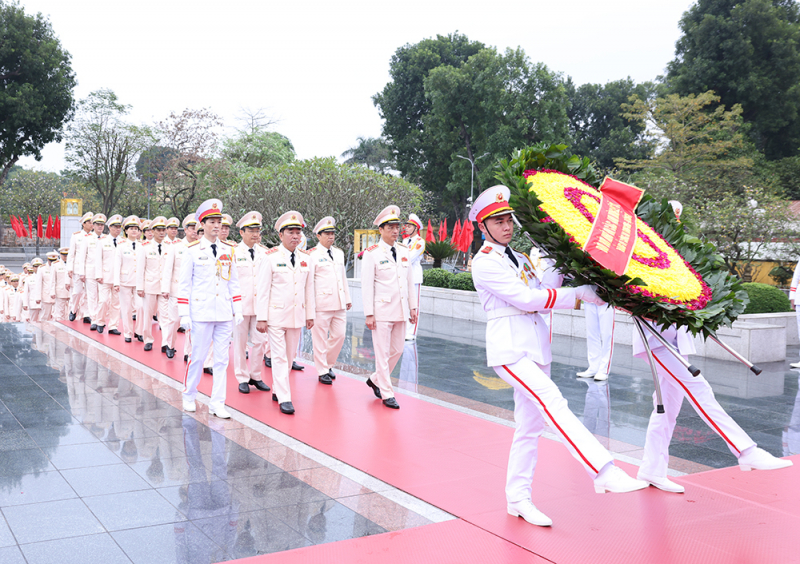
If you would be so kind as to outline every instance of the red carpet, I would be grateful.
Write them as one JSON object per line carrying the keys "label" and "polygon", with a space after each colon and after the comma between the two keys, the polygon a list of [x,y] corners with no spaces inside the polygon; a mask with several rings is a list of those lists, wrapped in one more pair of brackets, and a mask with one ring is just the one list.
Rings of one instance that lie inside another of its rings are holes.
{"label": "red carpet", "polygon": [[[380,558],[382,562],[526,562],[518,547],[554,562],[629,563],[800,562],[800,489],[797,485],[800,467],[772,472],[742,472],[736,467],[676,479],[687,487],[686,495],[669,494],[652,489],[625,495],[596,495],[585,472],[561,444],[543,439],[534,486],[534,503],[555,521],[551,530],[532,526],[506,514],[504,490],[505,468],[512,432],[510,428],[400,394],[400,411],[386,409],[363,382],[343,377],[330,386],[319,385],[312,365],[292,375],[292,399],[297,412],[293,417],[280,414],[269,393],[239,394],[231,363],[229,367],[227,404],[309,445],[461,518],[466,523],[452,522],[249,559],[242,562],[281,561],[360,562]],[[158,339],[152,352],[144,352],[141,343],[125,344],[122,338],[89,332],[88,325],[78,322],[65,324],[181,382],[185,368],[182,357],[169,360],[161,353]],[[204,377],[199,390],[209,395],[212,377]],[[622,463],[618,465],[634,476],[635,467]],[[264,380],[271,384],[271,371],[263,368]]]}

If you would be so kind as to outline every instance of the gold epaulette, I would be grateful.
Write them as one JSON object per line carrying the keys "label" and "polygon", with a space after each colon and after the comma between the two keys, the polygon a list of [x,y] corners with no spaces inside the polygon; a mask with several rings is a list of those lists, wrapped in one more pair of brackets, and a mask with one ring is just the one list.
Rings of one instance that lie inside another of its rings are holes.
{"label": "gold epaulette", "polygon": [[278,251],[279,249],[279,247],[274,247],[272,248],[267,250],[266,253],[268,255],[272,254]]}
{"label": "gold epaulette", "polygon": [[405,244],[400,242],[396,242],[396,245],[404,248],[408,248]]}
{"label": "gold epaulette", "polygon": [[379,245],[377,244],[371,246],[364,250],[367,251],[372,251],[379,247]]}
{"label": "gold epaulette", "polygon": [[187,247],[191,247],[196,245],[200,243],[200,241],[199,239],[187,244]]}

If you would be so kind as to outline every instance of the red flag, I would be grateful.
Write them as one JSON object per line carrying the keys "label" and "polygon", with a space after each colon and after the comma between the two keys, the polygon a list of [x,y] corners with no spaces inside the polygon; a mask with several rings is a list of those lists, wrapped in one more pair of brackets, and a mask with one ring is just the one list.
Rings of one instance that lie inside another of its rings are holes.
{"label": "red flag", "polygon": [[42,238],[44,237],[43,226],[43,224],[41,215],[40,213],[37,219],[37,237],[41,239]]}
{"label": "red flag", "polygon": [[425,239],[426,243],[431,243],[436,242],[431,224],[431,220],[429,218],[426,230],[426,234]]}
{"label": "red flag", "polygon": [[55,221],[55,234],[56,238],[60,238],[61,236],[61,225],[60,216],[56,216]]}
{"label": "red flag", "polygon": [[16,217],[12,215],[10,215],[10,220],[11,226],[17,237],[20,237],[19,229],[18,225],[18,221]]}
{"label": "red flag", "polygon": [[460,248],[461,251],[466,253],[470,251],[469,250],[473,242],[473,235],[474,231],[472,221],[466,221],[461,233]]}
{"label": "red flag", "polygon": [[461,229],[460,220],[457,219],[456,223],[453,229],[451,240],[452,244],[457,248],[459,248],[460,240]]}
{"label": "red flag", "polygon": [[440,225],[438,233],[438,237],[440,241],[444,241],[447,237],[447,235],[446,218],[444,221],[440,222]]}
{"label": "red flag", "polygon": [[28,222],[27,237],[32,237],[33,229],[33,225],[29,215],[27,217]]}
{"label": "red flag", "polygon": [[53,238],[53,230],[52,219],[52,215],[49,215],[48,217],[46,229],[45,234],[45,238],[49,239]]}

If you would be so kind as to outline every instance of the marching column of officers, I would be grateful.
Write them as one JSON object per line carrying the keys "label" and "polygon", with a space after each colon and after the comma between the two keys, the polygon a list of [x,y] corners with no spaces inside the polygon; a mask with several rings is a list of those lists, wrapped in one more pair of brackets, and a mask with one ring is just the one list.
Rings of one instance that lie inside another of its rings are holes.
{"label": "marching column of officers", "polygon": [[[327,215],[312,230],[319,242],[311,250],[305,250],[305,219],[297,210],[284,213],[273,224],[281,243],[272,249],[262,245],[262,215],[255,210],[247,213],[236,223],[242,242],[228,240],[233,218],[222,212],[222,201],[208,200],[181,222],[176,218],[157,217],[148,221],[137,217],[86,213],[81,219],[81,229],[72,235],[69,246],[47,254],[47,264],[37,257],[17,276],[0,265],[0,318],[4,321],[82,320],[93,331],[121,337],[128,343],[139,341],[151,352],[155,341],[154,324],[161,330],[161,352],[171,359],[177,355],[177,333],[186,332],[181,356],[187,364],[183,408],[192,412],[202,372],[214,375],[210,411],[219,417],[230,417],[224,406],[228,351],[232,345],[234,370],[239,392],[270,391],[282,414],[293,414],[290,372],[302,367],[295,362],[303,328],[310,330],[313,341],[313,357],[320,385],[332,385],[337,377],[333,369],[345,339],[346,313],[352,306],[347,282],[344,252],[335,246],[336,219]],[[387,206],[375,220],[381,234],[381,242],[366,249],[364,257],[365,301],[368,328],[372,330],[377,367],[366,383],[388,408],[399,409],[389,376],[401,356],[408,326],[416,327],[418,291],[410,248],[398,240],[401,222],[398,206]],[[261,359],[272,368],[272,388],[261,380]],[[419,221],[415,216],[407,223],[418,228]],[[183,226],[185,238],[178,238],[178,227]]]}

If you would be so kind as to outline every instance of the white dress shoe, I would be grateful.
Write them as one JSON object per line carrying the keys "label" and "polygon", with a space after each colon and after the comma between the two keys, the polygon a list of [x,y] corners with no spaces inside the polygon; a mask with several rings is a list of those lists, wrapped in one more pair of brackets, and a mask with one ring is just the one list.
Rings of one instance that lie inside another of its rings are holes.
{"label": "white dress shoe", "polygon": [[623,493],[635,491],[649,487],[648,483],[644,481],[635,479],[626,474],[623,470],[613,465],[611,465],[602,471],[594,480],[594,485],[596,493],[603,493],[607,492],[616,493]]}
{"label": "white dress shoe", "polygon": [[230,419],[231,417],[230,413],[226,410],[224,406],[219,406],[215,407],[210,407],[209,410],[210,413],[222,419]]}
{"label": "white dress shoe", "polygon": [[584,371],[576,373],[576,376],[582,378],[590,378],[592,377],[597,373],[588,368]]}
{"label": "white dress shoe", "polygon": [[594,377],[594,380],[597,381],[606,381],[608,378],[608,374],[601,373],[597,373]]}
{"label": "white dress shoe", "polygon": [[682,485],[676,483],[670,480],[666,477],[659,477],[649,476],[639,472],[636,479],[642,480],[655,487],[663,491],[674,493],[684,493],[685,489]]}
{"label": "white dress shoe", "polygon": [[196,410],[196,405],[194,400],[188,400],[184,399],[182,403],[183,410],[186,412],[195,412]]}
{"label": "white dress shoe", "polygon": [[795,368],[800,368],[800,361],[794,363],[790,363],[790,367]]}
{"label": "white dress shoe", "polygon": [[792,461],[778,458],[758,447],[752,447],[743,452],[737,461],[742,471],[759,470],[773,470],[788,467],[793,465]]}
{"label": "white dress shoe", "polygon": [[508,514],[514,517],[521,517],[530,524],[546,527],[552,525],[552,520],[536,508],[530,500],[525,500],[520,502],[510,503],[507,506]]}

